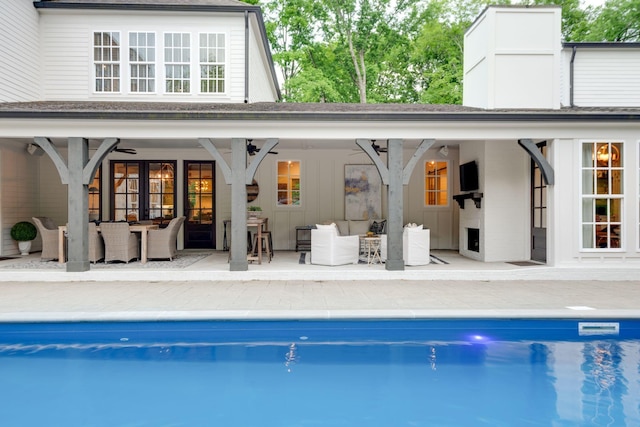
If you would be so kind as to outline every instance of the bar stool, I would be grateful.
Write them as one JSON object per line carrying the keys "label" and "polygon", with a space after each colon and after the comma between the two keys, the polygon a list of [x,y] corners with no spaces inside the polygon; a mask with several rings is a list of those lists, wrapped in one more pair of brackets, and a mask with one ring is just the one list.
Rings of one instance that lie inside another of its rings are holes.
{"label": "bar stool", "polygon": [[273,257],[272,244],[272,240],[270,231],[261,231],[261,242],[258,242],[258,233],[254,234],[254,239],[252,251],[254,254],[257,253],[258,244],[262,244],[262,251],[264,255],[268,256],[269,263]]}

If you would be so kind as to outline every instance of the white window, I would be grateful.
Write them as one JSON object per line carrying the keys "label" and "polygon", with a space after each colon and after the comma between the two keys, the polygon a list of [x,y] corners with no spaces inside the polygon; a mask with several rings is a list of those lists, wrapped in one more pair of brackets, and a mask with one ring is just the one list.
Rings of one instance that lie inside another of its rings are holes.
{"label": "white window", "polygon": [[129,35],[129,55],[130,77],[130,91],[134,93],[142,93],[155,92],[155,84],[156,80],[155,73],[156,37],[154,32],[131,32]]}
{"label": "white window", "polygon": [[190,84],[190,63],[191,59],[190,46],[190,33],[166,33],[164,36],[164,51],[165,73],[165,89],[167,93],[188,93],[191,91]]}
{"label": "white window", "polygon": [[200,77],[200,89],[201,93],[223,93],[225,90],[225,34],[218,34],[211,33],[207,34],[200,34],[199,55]]}
{"label": "white window", "polygon": [[283,160],[285,161],[278,161],[277,168],[277,206],[300,206],[301,198],[300,173],[301,169],[300,161]]}
{"label": "white window", "polygon": [[424,172],[425,194],[424,200],[425,206],[447,206],[449,202],[448,177],[448,161],[427,160],[425,164]]}
{"label": "white window", "polygon": [[94,41],[93,44],[94,50],[95,92],[120,92],[120,32],[94,32]]}
{"label": "white window", "polygon": [[623,143],[619,142],[586,142],[582,144],[582,234],[582,249],[616,249],[622,247],[622,217],[624,197],[623,180]]}

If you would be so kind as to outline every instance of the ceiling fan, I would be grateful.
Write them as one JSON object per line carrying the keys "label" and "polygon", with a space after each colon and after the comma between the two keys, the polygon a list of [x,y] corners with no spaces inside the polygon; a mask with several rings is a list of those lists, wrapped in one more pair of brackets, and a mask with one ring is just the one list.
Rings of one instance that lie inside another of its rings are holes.
{"label": "ceiling fan", "polygon": [[118,148],[116,147],[113,151],[119,152],[122,153],[134,155],[138,153],[137,152],[135,149],[129,148]]}
{"label": "ceiling fan", "polygon": [[[383,147],[377,144],[376,145],[376,140],[371,140],[371,146],[378,156],[380,156],[380,153],[387,153],[388,149],[387,147]],[[364,154],[366,153],[359,148],[355,150],[358,152],[352,154],[350,155]]]}
{"label": "ceiling fan", "polygon": [[[258,152],[260,151],[260,147],[259,149],[256,145],[252,144],[252,139],[248,139],[247,149],[247,153],[251,156],[253,156]],[[269,154],[278,154],[278,152],[270,151],[269,150]]]}
{"label": "ceiling fan", "polygon": [[388,149],[387,147],[382,147],[374,142],[376,142],[376,140],[371,140],[371,145],[374,150],[376,153],[376,154],[380,155],[380,153],[385,153],[389,150]]}

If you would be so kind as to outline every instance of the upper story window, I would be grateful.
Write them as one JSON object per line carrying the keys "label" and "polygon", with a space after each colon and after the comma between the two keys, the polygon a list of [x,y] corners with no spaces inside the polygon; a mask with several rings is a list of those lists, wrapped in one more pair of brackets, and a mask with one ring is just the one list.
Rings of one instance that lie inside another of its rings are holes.
{"label": "upper story window", "polygon": [[300,161],[284,160],[286,161],[278,161],[277,168],[277,206],[296,206],[300,205],[301,197],[300,176],[301,168]]}
{"label": "upper story window", "polygon": [[199,58],[200,68],[200,91],[203,93],[223,93],[225,90],[225,34],[200,34]]}
{"label": "upper story window", "polygon": [[602,249],[621,248],[622,224],[622,216],[624,198],[623,183],[623,144],[619,142],[584,142],[582,146],[582,241],[582,249]]}
{"label": "upper story window", "polygon": [[425,206],[447,206],[449,198],[448,181],[448,161],[438,161],[430,160],[425,162],[424,177],[425,181],[425,195],[424,200]]}
{"label": "upper story window", "polygon": [[190,38],[190,33],[165,33],[164,38],[165,83],[165,89],[167,93],[188,93],[191,91],[190,84],[191,75],[190,68],[191,55]]}
{"label": "upper story window", "polygon": [[93,43],[94,49],[95,92],[120,92],[120,32],[94,32],[94,39]]}
{"label": "upper story window", "polygon": [[151,32],[131,32],[129,35],[129,52],[130,74],[130,88],[131,92],[144,93],[151,92],[155,92],[155,84],[156,80],[155,71],[156,41],[155,33]]}

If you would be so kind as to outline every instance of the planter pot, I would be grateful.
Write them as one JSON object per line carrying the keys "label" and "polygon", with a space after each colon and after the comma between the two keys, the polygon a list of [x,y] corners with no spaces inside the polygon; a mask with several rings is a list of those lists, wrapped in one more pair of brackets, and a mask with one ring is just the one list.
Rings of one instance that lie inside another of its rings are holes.
{"label": "planter pot", "polygon": [[18,243],[18,247],[21,253],[21,255],[29,255],[29,252],[31,248],[31,241],[19,241]]}
{"label": "planter pot", "polygon": [[262,212],[260,211],[247,211],[247,218],[250,219],[256,219],[261,217]]}

